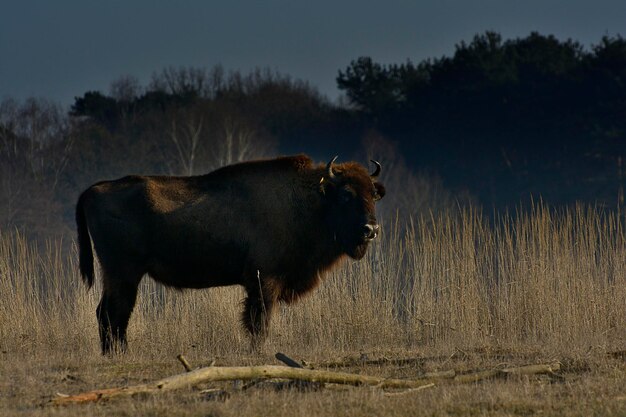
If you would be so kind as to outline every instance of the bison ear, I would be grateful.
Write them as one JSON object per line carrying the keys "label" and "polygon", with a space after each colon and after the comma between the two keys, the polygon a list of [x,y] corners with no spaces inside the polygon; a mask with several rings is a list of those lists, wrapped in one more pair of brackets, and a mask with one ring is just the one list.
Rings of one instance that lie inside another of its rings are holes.
{"label": "bison ear", "polygon": [[374,186],[376,190],[375,201],[377,201],[381,199],[385,196],[386,190],[383,184],[376,182],[375,181]]}

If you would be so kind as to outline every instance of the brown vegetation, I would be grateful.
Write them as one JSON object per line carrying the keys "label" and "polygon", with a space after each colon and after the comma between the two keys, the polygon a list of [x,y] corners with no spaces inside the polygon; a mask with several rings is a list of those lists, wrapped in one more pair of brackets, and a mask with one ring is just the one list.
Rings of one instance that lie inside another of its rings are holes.
{"label": "brown vegetation", "polygon": [[[319,291],[293,308],[279,310],[271,331],[267,352],[280,350],[319,364],[350,355],[389,360],[348,363],[346,370],[389,378],[412,378],[427,372],[453,369],[459,372],[555,361],[561,361],[563,381],[551,382],[535,376],[461,386],[446,386],[386,399],[379,389],[358,388],[330,393],[267,392],[261,388],[233,396],[226,404],[205,402],[197,391],[185,391],[150,399],[130,398],[89,408],[89,414],[160,415],[253,414],[257,415],[366,414],[404,415],[465,414],[511,415],[533,413],[583,415],[591,413],[618,415],[625,412],[626,367],[622,357],[606,353],[623,351],[626,343],[626,240],[619,214],[602,212],[589,208],[555,211],[539,206],[527,214],[502,216],[489,225],[478,212],[466,211],[460,216],[439,215],[416,223],[403,237],[396,234],[392,223],[384,226],[386,234],[359,263],[348,262],[331,274]],[[238,321],[238,302],[244,295],[237,288],[179,292],[160,289],[148,279],[142,283],[139,302],[131,323],[131,349],[124,357],[100,358],[94,316],[98,292],[85,292],[78,275],[74,256],[66,257],[53,242],[45,250],[32,248],[22,236],[4,234],[0,239],[0,367],[0,408],[12,414],[83,415],[86,409],[37,408],[59,393],[71,394],[98,388],[140,384],[181,372],[175,356],[183,352],[196,367],[216,360],[219,366],[276,364],[270,357],[249,355]],[[407,356],[423,358],[422,362],[393,362]]]}

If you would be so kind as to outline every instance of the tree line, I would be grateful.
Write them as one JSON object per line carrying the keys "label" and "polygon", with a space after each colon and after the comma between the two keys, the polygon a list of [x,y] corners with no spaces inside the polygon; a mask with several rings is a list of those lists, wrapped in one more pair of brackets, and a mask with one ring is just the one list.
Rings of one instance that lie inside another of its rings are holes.
{"label": "tree line", "polygon": [[576,200],[593,201],[611,205],[623,198],[624,162],[626,154],[626,41],[621,37],[604,37],[588,51],[578,42],[532,33],[524,38],[505,40],[493,31],[475,36],[470,43],[460,42],[452,56],[425,60],[417,64],[410,63],[383,65],[365,56],[354,61],[337,76],[338,87],[344,91],[358,113],[384,135],[396,140],[412,165],[437,172],[449,187],[467,187],[484,203],[501,206],[514,204],[532,194],[557,204],[570,203]]}
{"label": "tree line", "polygon": [[272,71],[259,69],[246,74],[221,68],[167,68],[155,74],[145,87],[129,75],[113,81],[108,92],[89,91],[76,98],[69,111],[46,99],[4,100],[0,103],[0,231],[17,227],[35,236],[70,233],[73,228],[73,206],[79,193],[91,183],[130,174],[196,175],[236,161],[280,154],[305,152],[322,162],[338,154],[344,159],[380,159],[388,192],[383,209],[406,218],[470,201],[498,207],[513,206],[533,195],[555,204],[567,204],[580,200],[613,205],[623,197],[623,168],[626,146],[626,42],[620,37],[605,37],[588,51],[576,42],[533,33],[524,38],[504,40],[497,33],[487,32],[457,45],[453,56],[394,64],[382,64],[361,56],[338,73],[337,84],[346,99],[334,104],[306,82]]}

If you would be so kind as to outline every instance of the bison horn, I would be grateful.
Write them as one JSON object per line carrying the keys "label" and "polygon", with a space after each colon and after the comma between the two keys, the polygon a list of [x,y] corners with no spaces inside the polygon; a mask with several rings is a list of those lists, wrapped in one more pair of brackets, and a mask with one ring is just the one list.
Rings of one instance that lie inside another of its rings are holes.
{"label": "bison horn", "polygon": [[374,160],[369,160],[376,165],[376,169],[375,169],[374,173],[370,174],[370,176],[372,179],[376,179],[379,175],[381,171],[381,164],[378,162]]}
{"label": "bison horn", "polygon": [[327,165],[327,175],[329,179],[334,179],[335,177],[332,168],[333,163],[335,162],[338,157],[339,156],[335,156]]}

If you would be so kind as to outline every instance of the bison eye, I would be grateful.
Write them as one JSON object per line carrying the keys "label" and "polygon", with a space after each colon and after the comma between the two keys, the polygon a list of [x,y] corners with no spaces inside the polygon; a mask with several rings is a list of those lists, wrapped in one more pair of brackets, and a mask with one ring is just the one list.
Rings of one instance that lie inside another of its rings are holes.
{"label": "bison eye", "polygon": [[341,190],[339,197],[341,202],[343,203],[347,203],[351,201],[355,196],[355,191],[351,188],[347,186]]}

